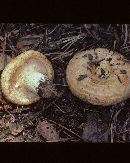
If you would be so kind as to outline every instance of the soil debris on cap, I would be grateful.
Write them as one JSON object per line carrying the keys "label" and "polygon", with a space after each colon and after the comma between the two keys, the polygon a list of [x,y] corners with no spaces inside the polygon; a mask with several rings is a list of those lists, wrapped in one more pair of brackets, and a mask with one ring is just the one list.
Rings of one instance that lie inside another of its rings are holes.
{"label": "soil debris on cap", "polygon": [[96,59],[98,59],[98,55],[95,51],[94,54],[96,57]]}
{"label": "soil debris on cap", "polygon": [[110,62],[109,63],[111,62],[112,58],[108,58],[105,60]]}
{"label": "soil debris on cap", "polygon": [[117,74],[117,77],[120,83],[122,83],[122,82],[119,76]]}
{"label": "soil debris on cap", "polygon": [[86,54],[81,57],[85,58],[89,56],[88,55]]}
{"label": "soil debris on cap", "polygon": [[127,71],[125,70],[120,70],[120,73],[123,74],[127,74]]}
{"label": "soil debris on cap", "polygon": [[87,76],[87,74],[83,74],[85,75],[78,75],[80,76],[76,79],[79,81],[80,81],[86,78]]}
{"label": "soil debris on cap", "polygon": [[97,77],[101,78],[105,76],[105,71],[102,67],[101,70],[101,74]]}
{"label": "soil debris on cap", "polygon": [[91,68],[87,66],[87,71],[88,69],[91,73],[92,72]]}
{"label": "soil debris on cap", "polygon": [[93,59],[93,58],[92,54],[89,53],[88,56],[88,58],[91,62]]}

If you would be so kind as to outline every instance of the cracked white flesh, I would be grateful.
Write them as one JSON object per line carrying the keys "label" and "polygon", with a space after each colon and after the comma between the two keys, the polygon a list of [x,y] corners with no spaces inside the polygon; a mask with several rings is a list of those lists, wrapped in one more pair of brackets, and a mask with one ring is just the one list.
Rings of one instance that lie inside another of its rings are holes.
{"label": "cracked white flesh", "polygon": [[41,82],[45,82],[46,80],[46,76],[44,74],[37,72],[33,72],[31,73],[27,73],[24,80],[27,87],[27,88],[35,93],[37,93],[37,88],[40,83]]}

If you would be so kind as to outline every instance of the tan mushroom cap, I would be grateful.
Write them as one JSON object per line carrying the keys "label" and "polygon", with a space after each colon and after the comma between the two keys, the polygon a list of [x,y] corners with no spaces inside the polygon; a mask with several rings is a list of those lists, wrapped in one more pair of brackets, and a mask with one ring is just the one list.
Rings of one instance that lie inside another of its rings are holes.
{"label": "tan mushroom cap", "polygon": [[[48,79],[53,80],[54,74],[54,72],[51,64],[49,60],[44,55],[39,52],[33,50],[29,50],[29,51],[24,52],[12,60],[5,68],[1,76],[1,81],[2,91],[6,98],[13,103],[15,103],[21,105],[27,105],[35,102],[39,100],[40,98],[38,95],[26,88],[22,82],[21,82],[23,77],[26,73],[30,71],[31,72],[36,71],[47,75]],[[18,88],[16,86],[19,82],[20,83]]]}
{"label": "tan mushroom cap", "polygon": [[77,53],[70,61],[67,67],[66,74],[67,81],[70,88],[73,94],[78,97],[87,102],[89,102],[95,105],[103,105],[105,106],[115,104],[124,100],[128,98],[130,94],[130,65],[126,59],[120,54],[116,52],[110,51],[108,49],[102,48],[96,48],[98,49],[93,49]]}

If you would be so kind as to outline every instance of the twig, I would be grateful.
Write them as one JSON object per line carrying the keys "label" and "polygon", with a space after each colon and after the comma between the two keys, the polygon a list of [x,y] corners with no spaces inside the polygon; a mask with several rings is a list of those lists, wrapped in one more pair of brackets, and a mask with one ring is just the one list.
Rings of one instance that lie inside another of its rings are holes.
{"label": "twig", "polygon": [[113,123],[111,123],[110,128],[111,141],[112,144],[113,142],[114,135],[113,132]]}
{"label": "twig", "polygon": [[54,105],[63,113],[67,113],[63,111],[58,105],[54,103]]}
{"label": "twig", "polygon": [[6,40],[8,35],[9,34],[5,33],[4,41],[2,55],[3,53],[4,61],[4,68],[6,66],[7,62],[7,56],[5,54],[6,44]]}
{"label": "twig", "polygon": [[34,26],[29,29],[32,30],[39,28],[42,28],[42,30],[46,28],[46,24],[42,25],[36,25],[36,27],[34,23]]}
{"label": "twig", "polygon": [[32,119],[31,118],[29,119],[25,119],[24,123],[25,122],[29,121],[27,120],[33,121],[40,116],[41,113],[45,111],[44,110],[48,109],[50,107],[59,99],[62,94],[61,95],[55,98],[55,100],[50,103],[47,107],[43,107],[43,109],[34,115]]}
{"label": "twig", "polygon": [[107,29],[107,31],[109,31],[111,27],[111,24],[110,24]]}
{"label": "twig", "polygon": [[47,46],[48,39],[47,34],[48,36],[48,32],[46,28],[45,34],[45,38],[46,44]]}
{"label": "twig", "polygon": [[51,120],[48,120],[51,122],[59,126],[60,127],[61,127],[66,130],[73,134],[82,140],[84,139],[81,137],[70,129],[69,129],[62,125],[55,122]]}
{"label": "twig", "polygon": [[60,39],[60,40],[56,42],[58,44],[59,42],[59,44],[73,41],[77,41],[77,40],[82,38],[83,37],[87,35],[82,34],[84,35],[72,36],[68,37]]}
{"label": "twig", "polygon": [[54,142],[65,142],[71,140],[72,141],[76,141],[77,142],[77,140],[76,140],[72,137],[73,138],[62,138],[58,140],[54,141],[45,141],[49,143]]}
{"label": "twig", "polygon": [[52,34],[56,29],[56,28],[60,26],[58,25],[57,24],[55,28],[54,26],[54,29],[48,33],[48,35]]}
{"label": "twig", "polygon": [[56,84],[55,85],[63,86],[64,87],[68,87],[68,85]]}
{"label": "twig", "polygon": [[[5,50],[5,52],[8,52],[13,50]],[[0,52],[3,52],[3,49],[0,49]]]}
{"label": "twig", "polygon": [[10,130],[7,126],[7,128],[2,131],[1,130],[0,136],[0,140],[5,137],[5,135],[9,133],[10,131]]}
{"label": "twig", "polygon": [[71,44],[66,48],[64,52],[68,52],[66,51],[78,40],[73,40]]}
{"label": "twig", "polygon": [[1,23],[0,31],[1,31],[4,25],[4,23]]}
{"label": "twig", "polygon": [[65,135],[66,134],[69,138],[71,138],[71,134],[70,136],[66,131],[63,131]]}
{"label": "twig", "polygon": [[53,58],[52,59],[52,60],[61,59],[61,60],[67,56],[71,56],[72,55],[68,52],[69,53],[62,53],[57,56]]}
{"label": "twig", "polygon": [[125,25],[125,37],[123,46],[126,45],[127,40],[128,36],[128,27],[126,23]]}
{"label": "twig", "polygon": [[[117,117],[121,111],[122,110],[124,109],[122,108],[120,109],[116,112],[114,116],[112,114],[112,118],[110,126],[110,131],[111,135],[110,133],[111,137],[111,143],[115,142],[114,141],[114,139],[113,128],[114,128],[113,123],[117,123],[116,122]],[[114,113],[113,112],[113,114],[114,114]]]}
{"label": "twig", "polygon": [[113,46],[115,51],[115,49],[117,41],[115,39],[114,41],[114,45]]}

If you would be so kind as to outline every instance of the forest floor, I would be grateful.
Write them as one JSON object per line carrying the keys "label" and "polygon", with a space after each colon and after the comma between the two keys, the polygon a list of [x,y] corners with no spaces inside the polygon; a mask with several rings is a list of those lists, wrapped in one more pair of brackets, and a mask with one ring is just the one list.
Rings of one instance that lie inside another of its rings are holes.
{"label": "forest floor", "polygon": [[[70,59],[74,56],[76,52],[93,48],[101,47],[116,51],[122,54],[129,60],[130,58],[130,25],[124,24],[47,24],[34,24],[36,23],[29,24],[15,23],[17,24],[9,23],[0,23],[0,56],[3,57],[9,56],[13,58],[19,55],[23,51],[31,49],[36,50],[46,55],[51,62],[53,66],[55,74],[54,81],[57,90],[60,94],[60,96],[47,99],[43,99],[33,104],[26,106],[15,105],[7,101],[1,91],[0,118],[0,142],[106,142],[110,143],[117,142],[130,142],[130,101],[129,99],[121,103],[106,107],[93,105],[89,103],[86,103],[73,95],[70,90],[66,81],[66,76],[65,74],[67,65]],[[2,66],[1,73],[3,68]]]}

